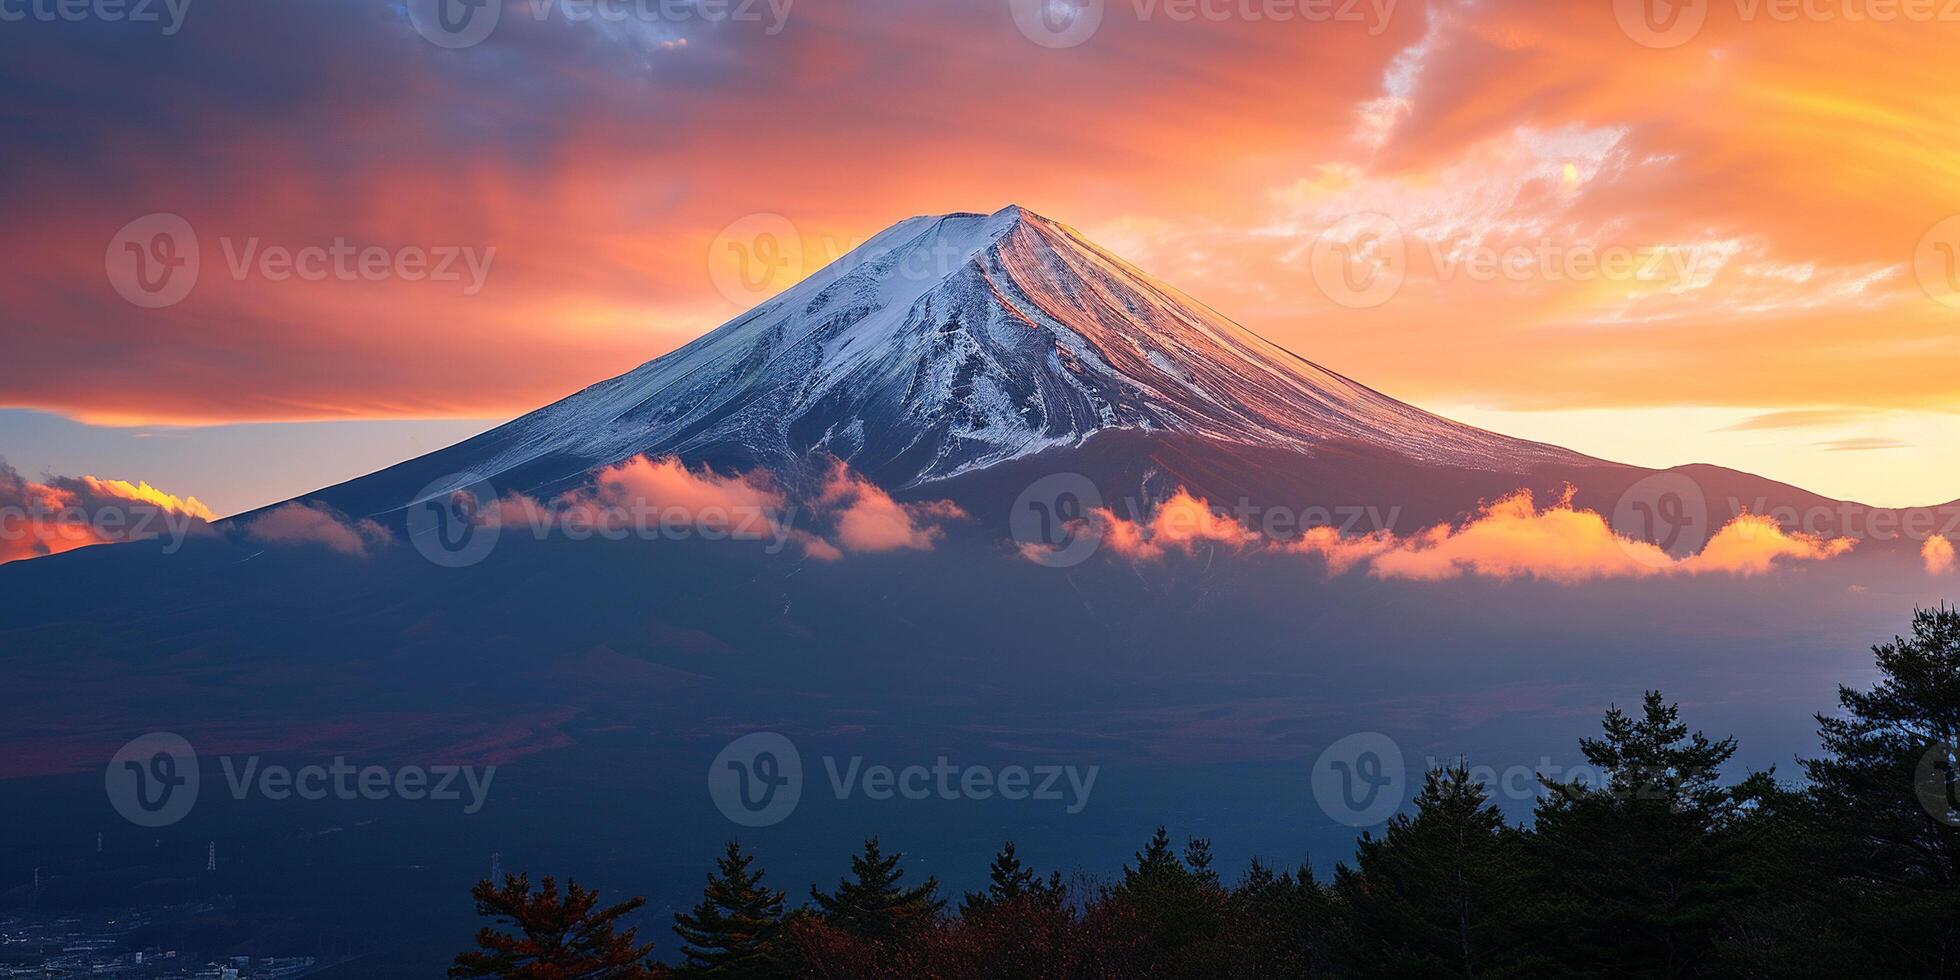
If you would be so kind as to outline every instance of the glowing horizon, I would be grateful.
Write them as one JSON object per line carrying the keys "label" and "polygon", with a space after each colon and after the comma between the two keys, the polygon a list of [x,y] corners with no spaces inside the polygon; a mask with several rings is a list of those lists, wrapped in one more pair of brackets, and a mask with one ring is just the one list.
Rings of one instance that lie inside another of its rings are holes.
{"label": "glowing horizon", "polygon": [[[1026,204],[1289,350],[1404,401],[1473,424],[1640,466],[1715,463],[1876,506],[1930,505],[1960,498],[1960,386],[1960,108],[1951,101],[1960,24],[1860,17],[1771,16],[1770,8],[1707,2],[1692,30],[1663,36],[1605,4],[1405,2],[1355,6],[1356,19],[1248,16],[1266,5],[1200,4],[1188,19],[1155,4],[1101,3],[1094,31],[1044,35],[1017,4],[802,3],[762,9],[759,22],[575,22],[508,2],[493,37],[457,50],[430,43],[402,9],[329,4],[198,6],[168,43],[125,51],[116,25],[9,25],[0,75],[25,94],[10,124],[37,153],[10,160],[0,195],[19,218],[2,230],[0,407],[42,410],[98,426],[514,417],[682,345],[905,216]],[[126,303],[105,274],[105,253],[133,221],[177,214],[195,231],[201,270],[188,296],[156,309]],[[210,486],[168,484],[170,491],[223,500],[240,478],[213,464]],[[311,281],[280,257],[314,248],[333,262]],[[740,270],[741,249],[771,241],[791,251]],[[273,54],[302,40],[319,53],[303,72]],[[159,481],[108,459],[87,466],[105,478]],[[93,79],[93,87],[49,89],[56,77]]]}

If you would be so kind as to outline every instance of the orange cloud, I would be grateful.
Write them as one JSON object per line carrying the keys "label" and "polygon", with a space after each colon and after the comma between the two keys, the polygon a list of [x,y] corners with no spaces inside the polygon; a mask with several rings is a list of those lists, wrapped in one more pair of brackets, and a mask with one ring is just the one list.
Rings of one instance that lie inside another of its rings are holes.
{"label": "orange cloud", "polygon": [[707,468],[692,471],[676,458],[638,457],[596,472],[592,487],[570,491],[545,504],[513,492],[479,511],[478,520],[507,528],[527,526],[540,536],[558,530],[577,536],[615,537],[679,532],[708,539],[774,540],[779,546],[795,542],[810,559],[827,562],[841,560],[846,554],[931,549],[943,534],[942,523],[967,517],[950,500],[903,504],[838,462],[827,472],[807,511],[813,525],[830,528],[829,534],[793,526],[800,507],[764,470],[726,476]]}
{"label": "orange cloud", "polygon": [[837,543],[847,550],[857,552],[878,552],[898,550],[929,550],[943,533],[939,522],[964,519],[965,513],[950,501],[937,501],[914,504],[900,504],[875,485],[852,473],[841,462],[834,465],[818,498],[818,505],[837,509],[835,513]]}
{"label": "orange cloud", "polygon": [[785,503],[783,495],[769,487],[765,477],[755,474],[723,476],[705,468],[698,472],[688,470],[677,458],[652,459],[638,457],[598,473],[596,481],[597,492],[602,499],[616,503],[643,502],[695,512],[717,508],[745,508],[760,511],[781,510]]}
{"label": "orange cloud", "polygon": [[1951,573],[1956,568],[1956,554],[1955,547],[1949,539],[1940,535],[1933,535],[1926,540],[1920,552],[1928,575],[1943,575]]}
{"label": "orange cloud", "polygon": [[1827,541],[1800,534],[1789,534],[1769,518],[1747,515],[1736,518],[1711,537],[1699,553],[1678,559],[1653,544],[1620,536],[1599,513],[1573,508],[1570,495],[1540,510],[1529,491],[1521,491],[1484,508],[1460,526],[1438,525],[1400,542],[1386,536],[1366,541],[1368,570],[1376,577],[1434,581],[1470,574],[1501,579],[1528,577],[1568,583],[1597,579],[1716,573],[1751,575],[1768,572],[1778,560],[1822,560],[1849,552],[1853,542],[1846,537]]}
{"label": "orange cloud", "polygon": [[1848,553],[1856,543],[1850,538],[1824,539],[1808,535],[1787,533],[1775,520],[1765,516],[1742,514],[1720,529],[1704,546],[1700,553],[1677,564],[1673,570],[1691,573],[1719,572],[1743,575],[1761,574],[1770,570],[1779,559],[1810,561],[1832,558]]}
{"label": "orange cloud", "polygon": [[1769,571],[1780,561],[1822,560],[1848,553],[1854,543],[1848,538],[1826,540],[1787,532],[1768,518],[1743,514],[1714,534],[1698,554],[1678,559],[1653,544],[1620,536],[1599,513],[1573,508],[1570,494],[1542,509],[1526,489],[1484,507],[1460,525],[1440,524],[1403,539],[1386,530],[1348,537],[1329,527],[1317,527],[1290,541],[1268,541],[1181,489],[1146,522],[1127,521],[1102,508],[1088,522],[1102,534],[1102,545],[1119,556],[1136,561],[1158,560],[1172,548],[1189,553],[1202,543],[1319,556],[1335,576],[1363,567],[1376,578],[1439,582],[1468,575],[1502,579],[1528,577],[1563,583],[1676,574],[1756,575]]}
{"label": "orange cloud", "polygon": [[1396,548],[1399,543],[1391,531],[1381,530],[1358,536],[1345,536],[1332,526],[1311,527],[1298,539],[1283,546],[1286,551],[1319,555],[1326,561],[1331,575],[1341,575]]}
{"label": "orange cloud", "polygon": [[1497,578],[1534,577],[1569,583],[1593,578],[1643,575],[1670,566],[1668,555],[1655,545],[1621,539],[1598,513],[1573,510],[1567,501],[1539,511],[1530,492],[1521,492],[1490,505],[1462,526],[1436,525],[1374,558],[1370,572],[1380,577],[1425,580],[1453,578],[1468,573]]}
{"label": "orange cloud", "polygon": [[187,514],[208,522],[216,521],[216,515],[194,496],[178,497],[160,490],[143,481],[133,484],[120,480],[102,480],[89,475],[79,478],[93,491],[100,496],[150,504],[172,512]]}
{"label": "orange cloud", "polygon": [[1163,556],[1169,548],[1189,554],[1203,544],[1217,544],[1240,549],[1260,542],[1259,536],[1229,518],[1216,514],[1206,502],[1181,488],[1159,507],[1147,522],[1134,522],[1121,518],[1108,508],[1099,508],[1092,513],[1090,520],[1101,528],[1104,546],[1121,556],[1135,560],[1154,560]]}
{"label": "orange cloud", "polygon": [[378,523],[367,519],[352,520],[324,505],[298,502],[280,506],[246,524],[244,530],[247,540],[264,545],[285,547],[318,546],[349,556],[366,557],[371,547],[383,546],[393,541],[392,535]]}
{"label": "orange cloud", "polygon": [[657,536],[675,534],[713,539],[796,541],[809,557],[833,561],[833,545],[787,526],[794,514],[788,498],[765,472],[725,475],[706,467],[692,471],[676,457],[652,459],[642,455],[596,472],[592,487],[568,491],[546,505],[521,494],[510,493],[483,512],[480,519],[507,527],[527,526],[540,537],[555,529],[576,537]]}
{"label": "orange cloud", "polygon": [[46,483],[27,480],[0,458],[0,563],[56,554],[98,544],[168,538],[179,544],[187,535],[209,533],[208,523],[216,516],[194,497],[177,497],[145,483],[100,479],[94,476],[46,478]]}

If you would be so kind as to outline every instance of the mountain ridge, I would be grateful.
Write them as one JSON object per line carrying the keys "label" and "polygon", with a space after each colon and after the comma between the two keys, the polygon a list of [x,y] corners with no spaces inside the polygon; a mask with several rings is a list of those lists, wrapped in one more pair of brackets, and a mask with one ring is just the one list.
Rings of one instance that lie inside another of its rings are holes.
{"label": "mountain ridge", "polygon": [[1117,430],[1177,433],[1309,454],[1328,441],[1360,441],[1423,461],[1519,473],[1542,464],[1590,465],[1602,462],[1559,447],[1500,435],[1434,415],[1337,374],[1263,338],[1049,218],[1012,204],[991,214],[963,212],[905,218],[785,291],[680,348],[454,446],[310,495],[354,513],[385,513],[483,481],[524,492],[564,485],[597,468],[640,455],[673,455],[694,463],[767,469],[792,486],[806,482],[816,461],[837,457],[889,488],[920,486]]}

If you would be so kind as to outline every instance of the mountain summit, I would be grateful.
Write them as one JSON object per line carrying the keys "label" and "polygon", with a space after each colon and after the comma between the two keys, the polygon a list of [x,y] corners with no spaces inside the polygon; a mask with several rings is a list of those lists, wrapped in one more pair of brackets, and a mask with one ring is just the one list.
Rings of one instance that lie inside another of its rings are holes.
{"label": "mountain summit", "polygon": [[813,460],[836,456],[890,488],[919,485],[1118,430],[1170,433],[1308,453],[1329,440],[1374,445],[1422,462],[1515,473],[1539,463],[1583,460],[1563,449],[1497,435],[1424,412],[1304,360],[1124,262],[1061,224],[1016,206],[990,214],[960,213],[903,220],[797,285],[672,353],[446,450],[323,493],[358,513],[407,505],[427,482],[455,473],[457,486],[483,478],[515,490],[553,486],[597,467],[646,453],[740,467],[764,466],[794,485],[803,481]]}

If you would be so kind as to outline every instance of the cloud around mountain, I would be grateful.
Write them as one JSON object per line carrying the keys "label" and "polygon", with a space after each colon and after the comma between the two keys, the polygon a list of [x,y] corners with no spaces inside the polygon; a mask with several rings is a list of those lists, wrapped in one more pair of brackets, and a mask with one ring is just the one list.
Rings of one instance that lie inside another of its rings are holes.
{"label": "cloud around mountain", "polygon": [[834,462],[813,497],[798,501],[765,471],[723,474],[706,467],[691,470],[677,458],[637,457],[595,472],[591,485],[543,500],[511,491],[481,511],[479,519],[506,529],[524,527],[540,538],[555,532],[568,538],[691,537],[774,542],[779,547],[795,544],[806,557],[825,562],[841,560],[848,554],[934,549],[946,523],[966,518],[964,511],[950,501],[901,503],[841,462]]}
{"label": "cloud around mountain", "polygon": [[140,481],[135,483],[86,475],[78,477],[48,476],[41,481],[29,480],[0,457],[0,564],[50,555],[99,544],[169,537],[179,540],[192,534],[210,533],[209,524],[216,515],[194,496],[179,497]]}
{"label": "cloud around mountain", "polygon": [[352,519],[323,504],[296,502],[282,505],[247,523],[243,530],[246,539],[256,544],[279,547],[318,546],[345,555],[365,558],[373,550],[393,543],[393,535],[378,523],[368,519]]}
{"label": "cloud around mountain", "polygon": [[1436,581],[1472,576],[1500,579],[1531,578],[1566,583],[1594,580],[1706,574],[1758,575],[1784,562],[1825,560],[1848,553],[1855,543],[1849,538],[1828,539],[1784,531],[1773,519],[1744,513],[1714,533],[1697,554],[1678,557],[1653,544],[1619,535],[1601,514],[1573,507],[1571,493],[1542,508],[1526,489],[1484,506],[1460,524],[1443,523],[1405,537],[1386,530],[1347,536],[1325,525],[1290,540],[1270,539],[1213,510],[1208,502],[1181,489],[1147,518],[1131,521],[1106,508],[1098,508],[1081,522],[1101,537],[1103,548],[1134,562],[1157,561],[1173,550],[1189,554],[1203,546],[1319,557],[1333,576],[1360,570],[1380,579]]}
{"label": "cloud around mountain", "polygon": [[1948,574],[1954,571],[1956,566],[1956,554],[1955,547],[1949,539],[1940,535],[1933,535],[1926,540],[1922,547],[1921,554],[1927,574],[1936,576]]}

